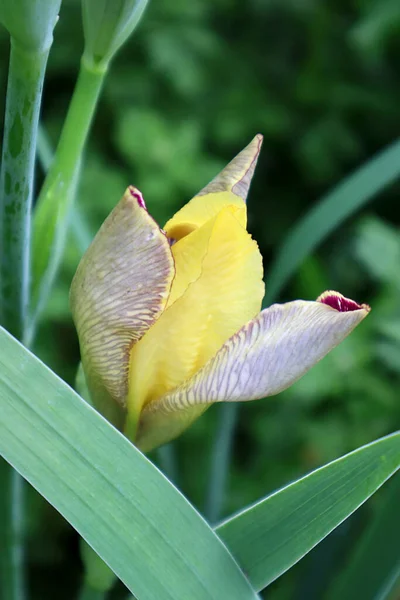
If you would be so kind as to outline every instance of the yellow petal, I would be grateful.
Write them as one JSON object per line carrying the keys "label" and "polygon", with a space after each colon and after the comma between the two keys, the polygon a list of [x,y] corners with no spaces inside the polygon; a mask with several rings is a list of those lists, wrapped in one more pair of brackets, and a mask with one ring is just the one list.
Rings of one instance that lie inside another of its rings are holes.
{"label": "yellow petal", "polygon": [[[197,195],[180,210],[166,224],[164,228],[168,237],[173,239],[178,240],[195,230],[217,214],[223,208],[230,205],[240,207],[246,199],[262,143],[262,135],[257,135],[248,146],[233,159],[222,172]],[[243,227],[247,225],[242,222]]]}
{"label": "yellow petal", "polygon": [[108,406],[110,398],[120,405],[125,406],[128,383],[129,351],[133,343],[140,339],[161,313],[166,304],[174,274],[174,266],[168,240],[148,213],[140,193],[133,188],[129,188],[124,196],[103,224],[80,263],[72,283],[70,298],[72,312],[79,336],[83,366],[90,391],[94,402],[101,412],[109,414]]}
{"label": "yellow petal", "polygon": [[[198,279],[201,274],[204,259],[208,251],[209,243],[218,215],[208,221],[202,226],[173,244],[171,249],[175,265],[175,269],[176,273],[168,300],[167,307],[173,304],[186,290],[189,285]],[[225,207],[223,210],[231,213],[241,225],[246,225],[246,205],[242,202],[240,207],[232,206]]]}
{"label": "yellow petal", "polygon": [[245,323],[259,312],[264,291],[262,279],[262,260],[257,245],[228,208],[221,211],[212,221],[199,230],[198,235],[204,234],[203,244],[207,247],[199,277],[189,285],[184,293],[170,305],[142,339],[132,348],[129,379],[128,413],[136,414],[145,404],[157,401],[162,395],[178,386],[197,371],[216,353],[223,343]]}

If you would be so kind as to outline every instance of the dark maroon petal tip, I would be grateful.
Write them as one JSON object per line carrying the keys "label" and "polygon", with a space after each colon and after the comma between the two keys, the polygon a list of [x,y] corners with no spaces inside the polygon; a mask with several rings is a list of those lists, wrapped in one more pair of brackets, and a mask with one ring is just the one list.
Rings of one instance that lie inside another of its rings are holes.
{"label": "dark maroon petal tip", "polygon": [[132,197],[136,199],[140,207],[145,209],[147,210],[145,202],[141,193],[138,189],[132,186],[129,186],[129,191]]}
{"label": "dark maroon petal tip", "polygon": [[327,305],[336,310],[340,312],[349,312],[359,310],[365,310],[369,311],[370,307],[365,304],[360,304],[336,292],[332,291],[328,291],[320,295],[317,299],[317,301]]}

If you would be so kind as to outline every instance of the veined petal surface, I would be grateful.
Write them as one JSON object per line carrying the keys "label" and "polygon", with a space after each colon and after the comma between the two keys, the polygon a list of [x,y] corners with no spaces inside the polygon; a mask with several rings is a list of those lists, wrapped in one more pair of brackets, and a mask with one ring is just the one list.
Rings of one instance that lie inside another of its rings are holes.
{"label": "veined petal surface", "polygon": [[71,286],[70,302],[73,316],[80,340],[82,360],[88,385],[95,403],[100,398],[101,403],[107,404],[103,396],[110,396],[122,406],[126,403],[129,354],[132,344],[140,339],[160,315],[166,304],[174,274],[174,264],[168,240],[147,211],[140,193],[134,188],[129,188],[122,199],[106,219],[80,263]]}
{"label": "veined petal surface", "polygon": [[[146,406],[142,414],[142,439],[137,440],[142,448],[152,444],[145,439],[155,429],[163,429],[163,421],[174,423],[176,436],[184,427],[185,421],[190,421],[190,414],[199,412],[200,406],[222,401],[253,400],[277,394],[291,385],[345,338],[368,314],[369,307],[349,301],[343,302],[344,312],[331,307],[340,305],[339,299],[344,297],[334,292],[321,296],[319,301],[313,302],[299,300],[280,305],[276,304],[263,311],[233,335],[207,363],[187,381],[157,401]],[[185,413],[188,409],[188,415],[185,419]]]}
{"label": "veined petal surface", "polygon": [[[171,304],[141,340],[132,348],[130,365],[128,411],[137,415],[144,405],[154,402],[168,391],[177,387],[204,365],[231,335],[259,311],[264,291],[262,261],[257,245],[237,220],[229,208],[225,208],[211,221],[191,235],[196,236],[197,241],[193,248],[203,248],[204,252],[197,278],[189,284],[185,291]],[[179,279],[179,262],[176,262],[177,282]],[[174,296],[174,282],[171,292]]]}
{"label": "veined petal surface", "polygon": [[[203,189],[168,221],[164,227],[167,237],[178,240],[199,227],[214,216],[223,208],[230,205],[240,207],[246,199],[262,143],[262,137],[259,133],[246,148],[241,152]],[[241,225],[246,226],[244,221]]]}

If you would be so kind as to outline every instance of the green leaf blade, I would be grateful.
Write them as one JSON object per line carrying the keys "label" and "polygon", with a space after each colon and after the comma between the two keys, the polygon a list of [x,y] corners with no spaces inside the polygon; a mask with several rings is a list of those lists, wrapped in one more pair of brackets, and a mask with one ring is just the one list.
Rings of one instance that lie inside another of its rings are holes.
{"label": "green leaf blade", "polygon": [[394,181],[400,176],[400,141],[396,141],[362,166],[340,183],[330,192],[321,199],[291,230],[281,246],[270,270],[266,277],[267,285],[266,294],[263,305],[267,306],[278,297],[279,293],[301,263],[323,240],[343,222]]}
{"label": "green leaf blade", "polygon": [[400,473],[393,478],[385,493],[384,501],[375,509],[374,517],[359,538],[350,556],[348,563],[331,586],[326,598],[330,600],[337,598],[344,600],[352,600],[355,588],[362,600],[382,600],[388,596],[400,577],[400,550],[399,546],[400,530],[400,516],[399,512],[400,498]]}
{"label": "green leaf blade", "polygon": [[222,543],[188,502],[142,454],[52,372],[3,330],[0,331],[0,454],[18,470],[77,530],[114,571],[139,600],[192,598],[202,600],[226,597],[239,600],[255,599],[256,595]]}
{"label": "green leaf blade", "polygon": [[400,431],[361,448],[341,458],[330,463],[282,489],[221,524],[215,529],[241,565],[255,589],[260,590],[268,585],[297,562],[329,533],[349,516],[379,488],[400,466]]}

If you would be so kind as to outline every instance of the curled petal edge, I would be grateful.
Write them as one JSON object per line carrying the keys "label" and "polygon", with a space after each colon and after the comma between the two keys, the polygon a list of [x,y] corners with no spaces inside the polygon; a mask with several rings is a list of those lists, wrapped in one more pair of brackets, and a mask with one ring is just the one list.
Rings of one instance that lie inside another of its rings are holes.
{"label": "curled petal edge", "polygon": [[89,389],[94,403],[100,411],[106,414],[110,396],[121,407],[125,408],[128,380],[130,347],[143,336],[161,314],[166,304],[175,272],[174,264],[168,239],[148,213],[141,193],[131,186],[105,221],[79,264],[71,286],[70,299],[71,309],[80,340],[82,361]]}
{"label": "curled petal edge", "polygon": [[[336,346],[366,317],[370,309],[367,305],[360,305],[335,292],[329,291],[320,296],[315,302],[298,300],[284,304],[276,304],[264,310],[245,325],[225,343],[212,359],[190,379],[158,400],[148,404],[142,412],[138,440],[139,447],[159,445],[168,439],[155,444],[157,429],[165,435],[169,431],[174,433],[169,439],[176,436],[212,403],[226,401],[246,401],[276,395],[294,383]],[[348,308],[337,309],[339,305]]]}

